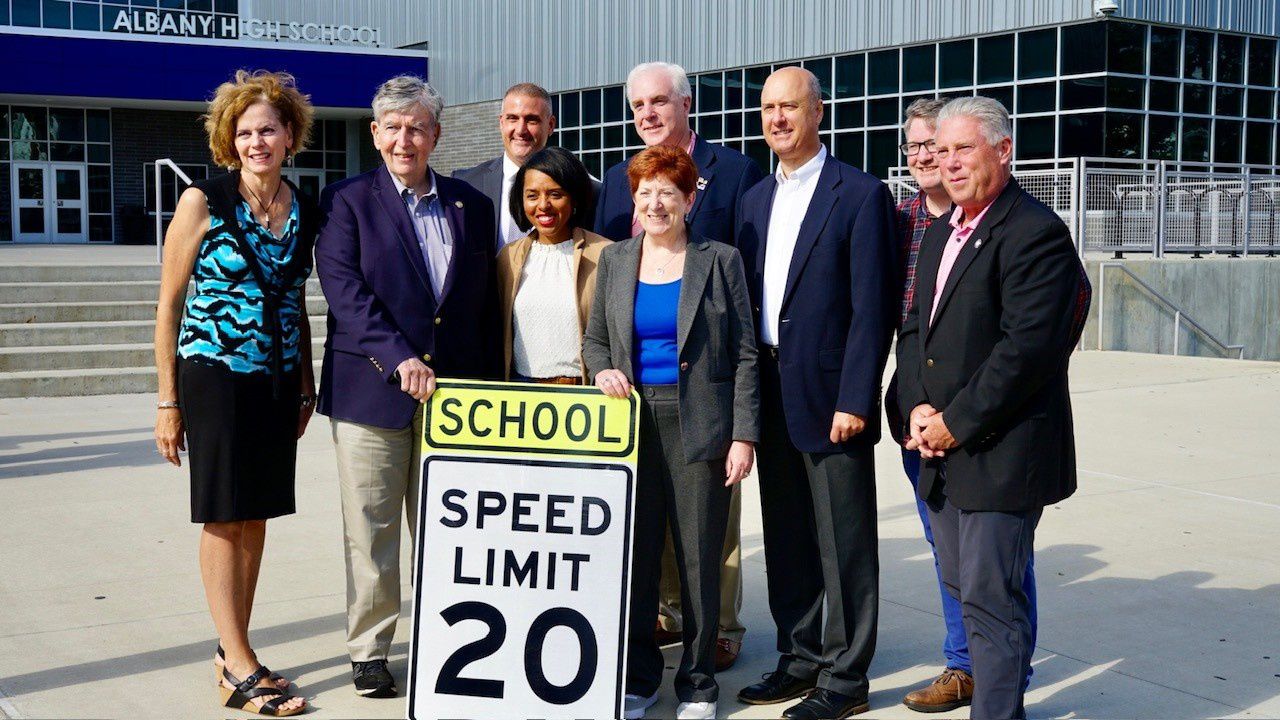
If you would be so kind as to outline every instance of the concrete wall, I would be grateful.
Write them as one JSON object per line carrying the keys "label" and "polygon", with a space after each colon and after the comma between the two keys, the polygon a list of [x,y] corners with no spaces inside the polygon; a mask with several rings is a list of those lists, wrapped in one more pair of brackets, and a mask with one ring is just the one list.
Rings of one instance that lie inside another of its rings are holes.
{"label": "concrete wall", "polygon": [[[1280,258],[1242,258],[1089,260],[1086,264],[1094,289],[1093,305],[1083,336],[1083,348],[1097,349],[1100,327],[1103,332],[1104,349],[1124,350],[1170,354],[1173,350],[1173,312],[1160,305],[1119,270],[1107,269],[1104,284],[1098,279],[1101,262],[1120,262],[1150,286],[1181,308],[1183,312],[1224,343],[1245,345],[1245,359],[1280,360]],[[1218,357],[1223,355],[1184,323],[1178,354]]]}

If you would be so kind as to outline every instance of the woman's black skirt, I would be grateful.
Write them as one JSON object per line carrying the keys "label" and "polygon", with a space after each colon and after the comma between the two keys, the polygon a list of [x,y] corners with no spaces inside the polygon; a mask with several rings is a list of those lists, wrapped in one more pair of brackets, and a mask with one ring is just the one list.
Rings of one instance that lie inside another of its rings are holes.
{"label": "woman's black skirt", "polygon": [[225,368],[178,358],[179,394],[186,434],[190,475],[192,523],[262,520],[295,512],[294,486],[300,398],[298,370],[286,373],[281,379],[281,399],[273,400],[271,375],[236,373]]}

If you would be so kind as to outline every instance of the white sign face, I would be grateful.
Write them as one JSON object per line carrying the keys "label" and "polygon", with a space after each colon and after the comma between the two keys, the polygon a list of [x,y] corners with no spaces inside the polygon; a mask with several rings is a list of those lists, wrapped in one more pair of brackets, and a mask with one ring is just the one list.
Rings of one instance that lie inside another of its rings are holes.
{"label": "white sign face", "polygon": [[593,460],[516,458],[434,455],[424,460],[420,508],[408,718],[567,717],[621,717],[633,505],[633,470],[625,464]]}

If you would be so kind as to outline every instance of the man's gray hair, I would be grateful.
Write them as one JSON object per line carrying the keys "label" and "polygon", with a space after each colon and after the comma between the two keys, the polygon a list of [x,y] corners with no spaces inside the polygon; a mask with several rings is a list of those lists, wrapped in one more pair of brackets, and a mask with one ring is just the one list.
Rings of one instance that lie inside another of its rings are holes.
{"label": "man's gray hair", "polygon": [[983,135],[991,145],[995,145],[1005,138],[1012,138],[1012,128],[1008,110],[998,101],[984,96],[958,98],[949,101],[938,111],[937,122],[938,126],[946,120],[957,117],[972,117],[978,121]]}
{"label": "man's gray hair", "polygon": [[423,79],[413,75],[400,75],[385,81],[377,90],[373,99],[372,108],[375,121],[381,121],[382,117],[389,113],[409,113],[419,107],[425,109],[431,117],[434,124],[438,126],[444,103],[442,96]]}
{"label": "man's gray hair", "polygon": [[919,98],[911,103],[906,110],[902,130],[904,137],[908,132],[912,121],[917,119],[936,129],[939,111],[947,103],[947,99]]}
{"label": "man's gray hair", "polygon": [[631,99],[631,88],[636,78],[643,74],[654,71],[662,71],[669,77],[674,94],[681,98],[692,98],[692,91],[687,74],[682,66],[672,63],[656,61],[643,63],[636,66],[630,71],[627,77],[625,90],[628,103]]}

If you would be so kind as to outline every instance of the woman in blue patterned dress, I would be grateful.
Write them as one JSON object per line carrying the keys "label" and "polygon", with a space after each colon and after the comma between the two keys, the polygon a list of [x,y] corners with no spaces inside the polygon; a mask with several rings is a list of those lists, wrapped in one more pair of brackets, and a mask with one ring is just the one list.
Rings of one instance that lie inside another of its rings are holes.
{"label": "woman in blue patterned dress", "polygon": [[[159,399],[155,434],[159,453],[174,466],[181,465],[179,450],[188,449],[192,521],[203,524],[198,555],[208,603],[220,642],[215,662],[223,705],[268,715],[293,715],[305,710],[305,700],[288,694],[288,681],[264,667],[249,644],[248,629],[268,519],[293,513],[296,445],[310,418],[315,397],[309,328],[303,290],[311,269],[318,210],[280,175],[284,161],[304,148],[312,125],[313,109],[286,74],[238,71],[234,81],[220,85],[204,119],[213,159],[231,171],[185,190],[166,235],[155,338]],[[195,293],[187,296],[188,281],[195,279]]]}

